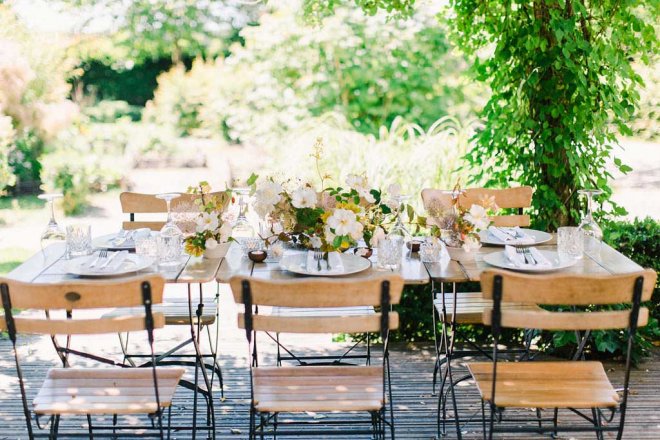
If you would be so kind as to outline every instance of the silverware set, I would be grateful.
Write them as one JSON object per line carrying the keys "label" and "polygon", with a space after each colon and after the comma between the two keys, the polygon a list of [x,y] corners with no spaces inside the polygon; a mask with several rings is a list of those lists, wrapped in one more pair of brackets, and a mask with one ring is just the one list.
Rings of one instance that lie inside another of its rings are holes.
{"label": "silverware set", "polygon": [[321,262],[325,260],[326,267],[329,272],[331,270],[331,266],[329,262],[329,254],[328,257],[324,257],[324,252],[316,250],[314,250],[313,253],[313,257],[314,259],[317,263],[317,270],[319,273],[322,269],[322,265]]}
{"label": "silverware set", "polygon": [[516,249],[516,253],[522,255],[524,259],[526,264],[535,265],[539,264],[533,256],[529,247],[517,247]]}
{"label": "silverware set", "polygon": [[101,249],[97,257],[88,267],[93,268],[98,266],[98,269],[102,269],[108,266],[113,260],[120,252],[116,252],[109,256],[108,255],[108,251],[105,249]]}

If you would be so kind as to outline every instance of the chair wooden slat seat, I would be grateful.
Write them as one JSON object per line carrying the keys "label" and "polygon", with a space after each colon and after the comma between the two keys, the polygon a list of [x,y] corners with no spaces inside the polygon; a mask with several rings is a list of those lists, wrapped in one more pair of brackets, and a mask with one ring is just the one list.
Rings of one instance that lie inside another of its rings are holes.
{"label": "chair wooden slat seat", "polygon": [[283,307],[273,307],[272,310],[271,315],[275,316],[292,317],[330,317],[353,316],[373,315],[375,312],[374,307],[370,306],[359,306],[355,307],[330,307],[313,309],[307,308]]}
{"label": "chair wooden slat seat", "polygon": [[[188,325],[190,321],[188,298],[183,297],[165,299],[163,303],[155,305],[153,307],[154,312],[159,312],[163,314],[165,318],[165,325]],[[201,325],[214,325],[216,318],[216,304],[212,298],[203,298],[203,306],[201,321]],[[140,313],[140,307],[128,309],[114,309],[104,314],[103,318],[112,318],[124,315],[128,312],[133,315]],[[193,298],[193,323],[197,325],[197,320],[196,311],[198,303],[198,299]]]}
{"label": "chair wooden slat seat", "polygon": [[[157,408],[153,383],[153,373],[151,368],[111,369],[77,369],[53,368],[48,371],[46,379],[33,401],[34,409],[36,414],[56,415],[75,414],[79,415],[94,414],[140,414],[156,412]],[[185,370],[181,368],[157,368],[158,388],[161,407],[169,407],[178,383]]]}
{"label": "chair wooden slat seat", "polygon": [[384,406],[383,379],[382,366],[308,366],[306,367],[257,367],[253,371],[255,409],[264,412],[302,412],[306,411],[319,412],[346,411],[377,411]]}
{"label": "chair wooden slat seat", "polygon": [[[601,362],[572,362],[560,361],[558,362],[499,362],[497,368],[497,377],[495,403],[498,407],[549,408],[575,408],[616,407],[619,402],[619,396],[611,384]],[[480,363],[467,363],[468,368],[476,382],[479,391],[483,400],[490,401],[492,390],[493,365],[490,361]]]}
{"label": "chair wooden slat seat", "polygon": [[[456,306],[456,323],[461,324],[483,324],[483,314],[484,310],[490,310],[493,306],[493,301],[489,299],[484,299],[481,292],[460,292],[456,294],[457,303]],[[502,310],[520,311],[524,310],[529,311],[536,311],[543,312],[544,310],[537,305],[509,302],[502,302]],[[454,302],[454,294],[447,291],[444,295],[444,300],[448,322],[453,322]],[[439,293],[434,302],[441,323],[444,318],[442,311],[443,300]]]}

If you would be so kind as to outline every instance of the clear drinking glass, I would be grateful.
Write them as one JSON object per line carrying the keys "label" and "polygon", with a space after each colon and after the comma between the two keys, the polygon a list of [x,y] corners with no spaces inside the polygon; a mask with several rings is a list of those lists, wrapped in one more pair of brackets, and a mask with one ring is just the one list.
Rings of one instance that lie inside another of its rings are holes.
{"label": "clear drinking glass", "polygon": [[421,261],[427,263],[435,263],[440,261],[442,253],[442,247],[439,240],[433,240],[432,238],[426,240],[421,243],[420,248],[419,256]]}
{"label": "clear drinking glass", "polygon": [[158,254],[158,241],[156,237],[149,235],[151,236],[138,238],[135,241],[135,251],[137,255],[143,255],[157,260]]}
{"label": "clear drinking glass", "polygon": [[585,189],[577,191],[579,194],[587,196],[587,211],[578,228],[583,232],[584,250],[588,253],[594,255],[599,255],[602,242],[603,234],[602,230],[593,218],[593,197],[597,195],[602,194],[602,190],[594,189]]}
{"label": "clear drinking glass", "polygon": [[241,245],[244,240],[248,238],[254,238],[256,234],[254,229],[247,218],[248,204],[245,197],[249,196],[250,188],[236,188],[231,190],[238,195],[239,214],[236,221],[233,226],[232,231],[232,237],[236,239]]}
{"label": "clear drinking glass", "polygon": [[179,197],[179,193],[158,194],[156,197],[165,201],[167,205],[167,211],[168,215],[167,220],[160,232],[158,239],[158,254],[160,258],[159,265],[166,267],[175,267],[181,264],[180,259],[182,252],[183,238],[183,234],[181,230],[172,219],[171,210],[171,201]]}
{"label": "clear drinking glass", "polygon": [[66,254],[67,258],[72,258],[89,255],[92,253],[92,249],[91,226],[84,224],[75,224],[66,226]]}
{"label": "clear drinking glass", "polygon": [[378,260],[378,268],[385,270],[398,270],[401,264],[401,260],[403,255],[403,249],[404,241],[403,237],[389,234],[384,240],[380,240],[378,246],[378,252],[377,256]]}
{"label": "clear drinking glass", "polygon": [[562,259],[570,258],[575,259],[579,259],[583,258],[585,241],[584,240],[583,232],[580,228],[571,226],[557,228],[557,245],[559,258]]}
{"label": "clear drinking glass", "polygon": [[43,252],[48,245],[58,242],[64,242],[66,239],[66,232],[60,227],[55,219],[54,210],[54,200],[63,197],[63,194],[59,193],[40,194],[38,198],[46,201],[47,203],[50,214],[50,219],[46,228],[41,236],[41,247]]}

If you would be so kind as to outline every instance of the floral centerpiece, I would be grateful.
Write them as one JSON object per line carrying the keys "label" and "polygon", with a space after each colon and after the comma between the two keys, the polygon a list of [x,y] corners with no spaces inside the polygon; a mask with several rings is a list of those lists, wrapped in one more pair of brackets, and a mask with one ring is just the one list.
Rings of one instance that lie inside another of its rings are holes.
{"label": "floral centerpiece", "polygon": [[[310,183],[291,179],[280,183],[270,176],[254,184],[255,212],[269,224],[265,239],[267,243],[277,240],[294,243],[308,249],[318,249],[325,252],[340,251],[359,246],[374,247],[385,235],[385,227],[388,216],[392,213],[393,199],[384,199],[380,189],[371,188],[365,175],[349,174],[345,180],[345,186],[326,186],[325,182],[329,177],[319,172],[321,188],[317,189]],[[317,171],[320,153],[320,139],[313,157],[317,159]]]}
{"label": "floral centerpiece", "polygon": [[186,253],[195,256],[203,255],[208,258],[222,258],[226,253],[232,240],[231,236],[232,226],[224,217],[226,209],[233,200],[231,189],[218,193],[211,193],[211,186],[206,182],[200,182],[197,186],[188,188],[188,194],[194,194],[193,205],[199,212],[195,219],[195,231],[184,239]]}
{"label": "floral centerpiece", "polygon": [[468,210],[460,202],[460,198],[465,196],[458,183],[451,192],[452,197],[450,209],[437,205],[429,208],[429,215],[434,218],[435,223],[431,228],[432,235],[440,237],[446,245],[452,259],[460,260],[472,258],[475,251],[481,247],[479,232],[488,228],[491,223],[490,216],[498,210],[494,197],[484,197],[477,203],[471,205]]}

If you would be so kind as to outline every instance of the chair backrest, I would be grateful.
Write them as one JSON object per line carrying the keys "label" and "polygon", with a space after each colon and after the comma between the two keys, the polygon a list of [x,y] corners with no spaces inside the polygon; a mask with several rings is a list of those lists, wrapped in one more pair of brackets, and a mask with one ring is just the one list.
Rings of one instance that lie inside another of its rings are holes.
{"label": "chair backrest", "polygon": [[[165,321],[162,313],[151,312],[151,305],[162,303],[164,279],[156,275],[113,281],[107,281],[103,283],[79,281],[59,284],[33,284],[0,277],[0,288],[5,316],[0,319],[0,330],[10,330],[11,324],[16,333],[42,334],[51,335],[96,334],[113,333],[146,330],[163,327]],[[42,317],[35,313],[24,316],[13,316],[11,308],[48,311],[61,310],[70,311],[109,308],[126,308],[126,313],[115,317],[87,319],[56,319],[52,317]],[[129,309],[137,306],[144,307],[140,313],[135,311],[141,309]]]}
{"label": "chair backrest", "polygon": [[[639,303],[650,300],[656,281],[656,272],[648,270],[620,275],[582,275],[562,274],[540,275],[515,273],[501,270],[487,270],[481,274],[481,286],[484,298],[494,300],[494,307],[483,312],[484,323],[491,325],[499,319],[499,326],[510,328],[530,328],[548,330],[596,330],[628,328],[632,322],[631,316],[637,315],[636,326],[645,326],[648,320],[648,308],[639,307]],[[503,308],[497,311],[498,302],[513,302],[527,304],[566,306],[578,306],[624,304],[633,304],[632,309],[584,312],[574,311],[556,311],[520,310]]]}
{"label": "chair backrest", "polygon": [[[486,197],[493,197],[498,207],[502,209],[517,209],[519,213],[508,215],[497,215],[490,218],[496,226],[505,227],[520,226],[522,227],[530,225],[530,219],[529,215],[523,214],[523,209],[531,206],[533,190],[530,186],[501,189],[473,188],[466,189],[459,197],[458,201],[460,206],[468,209],[474,204],[479,205]],[[438,205],[446,207],[450,206],[452,202],[452,198],[451,191],[426,188],[421,193],[424,206],[427,211],[431,210]],[[429,218],[429,222],[433,223],[433,219]]]}
{"label": "chair backrest", "polygon": [[[133,229],[146,228],[154,230],[160,230],[166,221],[135,221],[135,214],[163,214],[167,212],[167,206],[164,200],[157,198],[155,194],[149,194],[129,192],[121,192],[120,199],[122,213],[129,214],[129,221],[124,221],[122,227],[127,230]],[[198,208],[193,205],[193,201],[200,196],[186,193],[182,193],[178,198],[172,200],[171,205],[172,212],[198,212]],[[229,194],[226,192],[214,192],[209,194],[209,197],[215,196],[225,203],[225,208],[229,206]]]}
{"label": "chair backrest", "polygon": [[[269,280],[241,277],[234,277],[229,281],[236,303],[245,305],[245,311],[239,314],[239,327],[246,329],[249,338],[250,330],[290,333],[345,333],[384,332],[398,328],[398,313],[390,311],[390,305],[399,303],[404,283],[400,276],[392,275],[362,280],[321,279],[312,278],[289,280]],[[316,316],[312,313],[307,316],[278,316],[252,314],[252,306],[273,306],[308,309],[371,306],[380,306],[380,311],[375,314],[362,314],[348,313],[344,316]]]}

